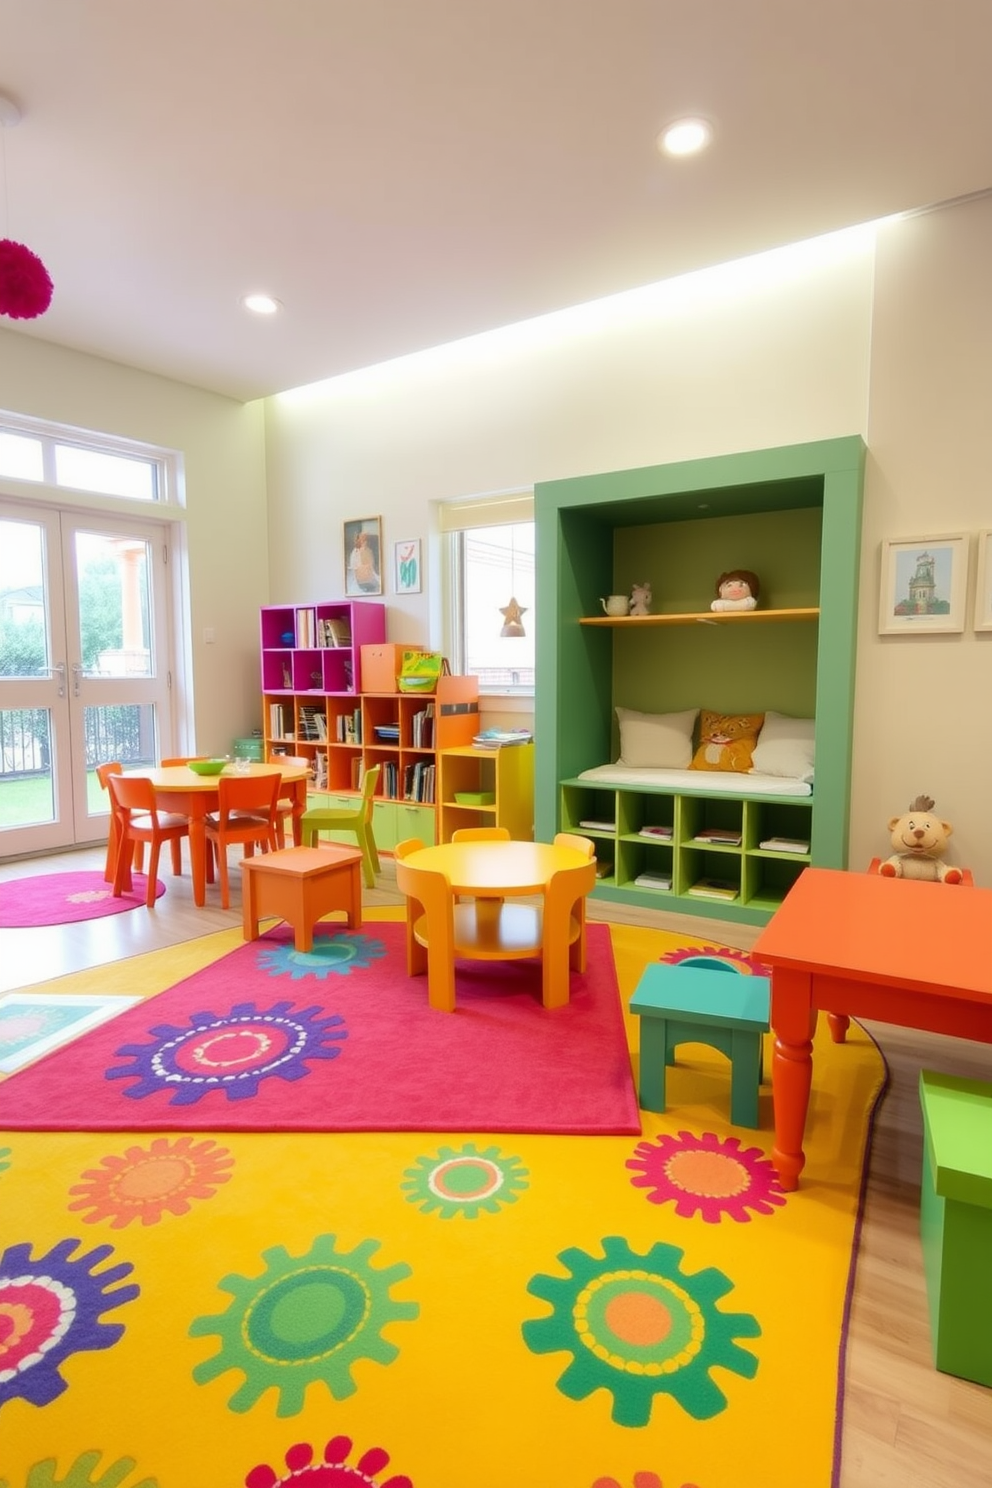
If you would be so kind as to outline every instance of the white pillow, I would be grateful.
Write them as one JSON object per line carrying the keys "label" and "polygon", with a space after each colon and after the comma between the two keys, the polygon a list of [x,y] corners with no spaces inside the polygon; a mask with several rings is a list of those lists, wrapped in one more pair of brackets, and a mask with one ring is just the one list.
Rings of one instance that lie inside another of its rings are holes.
{"label": "white pillow", "polygon": [[620,756],[617,763],[634,768],[644,767],[682,769],[688,766],[692,757],[693,733],[699,709],[663,714],[644,713],[617,706],[616,711],[620,732]]}
{"label": "white pillow", "polygon": [[799,718],[768,711],[752,756],[752,773],[786,777],[812,783],[814,778],[815,734],[815,720],[811,718]]}

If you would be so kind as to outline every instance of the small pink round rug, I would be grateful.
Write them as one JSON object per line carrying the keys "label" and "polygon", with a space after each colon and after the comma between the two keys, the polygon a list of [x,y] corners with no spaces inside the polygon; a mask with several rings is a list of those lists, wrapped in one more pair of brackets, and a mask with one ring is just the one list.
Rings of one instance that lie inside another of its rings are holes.
{"label": "small pink round rug", "polygon": [[[0,928],[22,928],[63,924],[116,914],[144,906],[147,892],[147,880],[144,875],[132,873],[132,891],[115,898],[110,884],[105,881],[102,873],[95,871],[74,872],[32,876],[0,883]],[[157,879],[156,899],[165,893],[165,885]]]}

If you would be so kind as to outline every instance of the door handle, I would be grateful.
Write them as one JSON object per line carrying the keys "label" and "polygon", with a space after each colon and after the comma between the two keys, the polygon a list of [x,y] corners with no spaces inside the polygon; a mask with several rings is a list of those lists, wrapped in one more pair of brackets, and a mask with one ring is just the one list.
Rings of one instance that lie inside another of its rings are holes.
{"label": "door handle", "polygon": [[52,665],[49,669],[50,673],[57,678],[58,683],[57,690],[57,694],[60,698],[65,697],[66,689],[66,669],[64,663],[59,663]]}
{"label": "door handle", "polygon": [[80,683],[84,673],[85,669],[82,663],[77,662],[71,665],[71,669],[73,676],[73,696],[78,698],[80,695]]}

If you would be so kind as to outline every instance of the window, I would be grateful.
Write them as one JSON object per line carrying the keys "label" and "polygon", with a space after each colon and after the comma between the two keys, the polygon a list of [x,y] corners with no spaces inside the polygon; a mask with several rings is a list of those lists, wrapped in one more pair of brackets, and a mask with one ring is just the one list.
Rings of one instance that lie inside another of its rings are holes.
{"label": "window", "polygon": [[146,502],[177,502],[179,498],[179,458],[172,452],[118,438],[0,412],[0,477],[43,484],[58,488]]}
{"label": "window", "polygon": [[460,503],[442,503],[439,522],[447,546],[445,554],[447,633],[446,649],[455,672],[478,676],[481,692],[533,694],[535,674],[535,529],[532,496],[512,496]]}

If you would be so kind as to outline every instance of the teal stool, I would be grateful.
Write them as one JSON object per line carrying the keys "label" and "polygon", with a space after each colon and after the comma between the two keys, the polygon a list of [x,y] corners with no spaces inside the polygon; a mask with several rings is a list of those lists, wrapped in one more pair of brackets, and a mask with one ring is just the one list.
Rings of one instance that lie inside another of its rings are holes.
{"label": "teal stool", "polygon": [[646,968],[630,1001],[630,1010],[640,1017],[639,1103],[643,1109],[659,1112],[666,1110],[666,1068],[675,1063],[675,1046],[690,1041],[716,1048],[731,1060],[731,1120],[734,1125],[759,1128],[759,1091],[762,1073],[762,1035],[769,1030],[769,979],[760,976],[729,973],[726,969],[656,963]]}
{"label": "teal stool", "polygon": [[940,1371],[992,1387],[992,1114],[992,1084],[925,1071],[920,1074],[920,1096],[924,1128],[924,1159],[921,1192],[921,1233],[935,1367]]}

